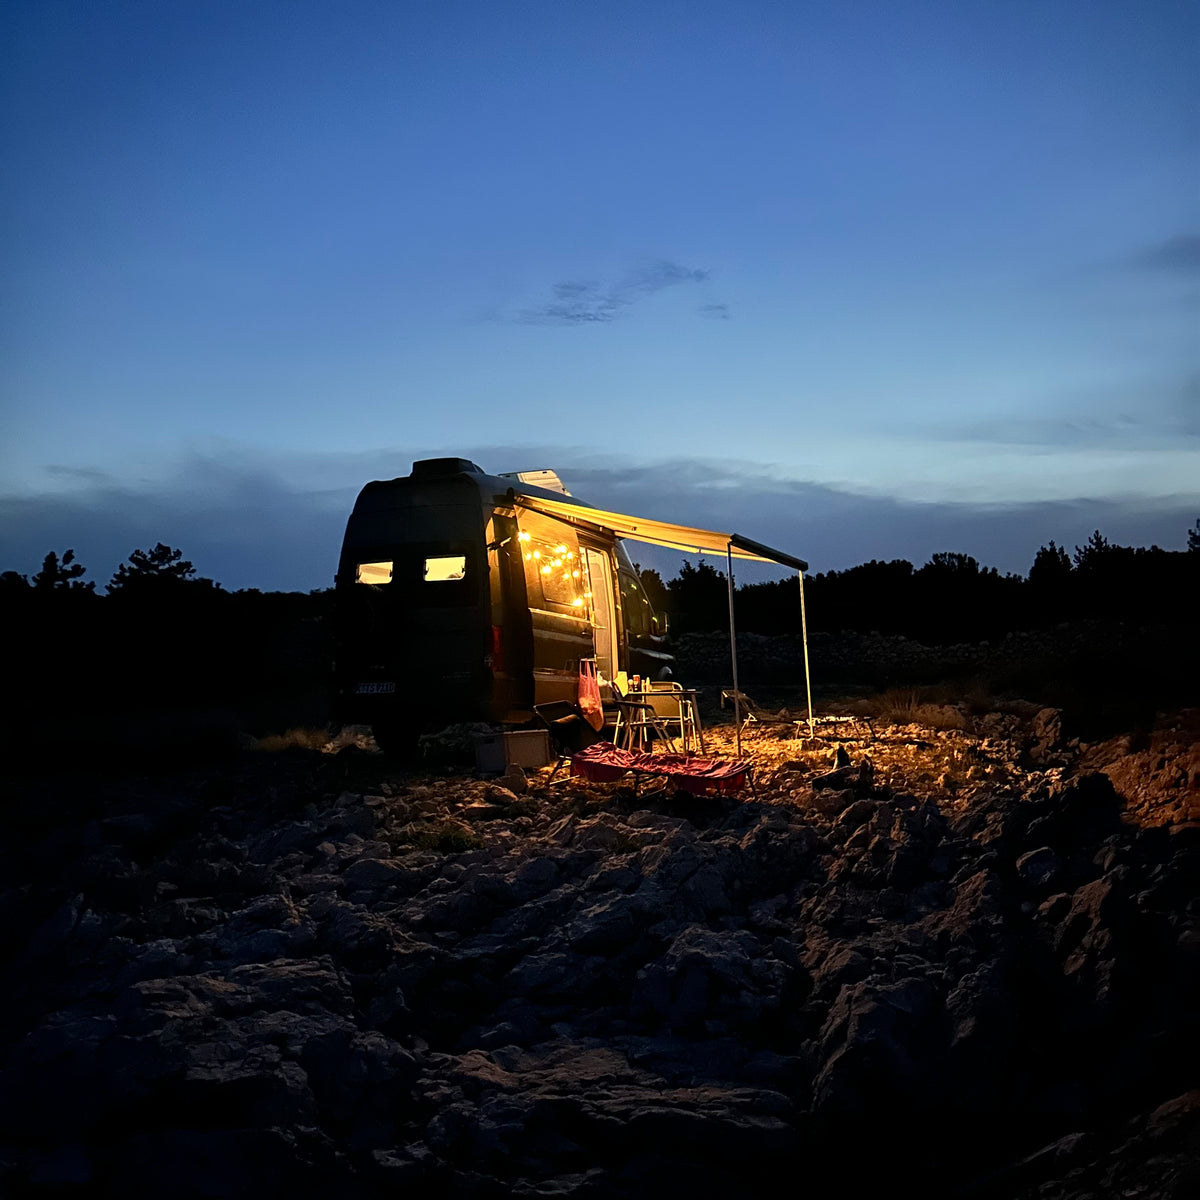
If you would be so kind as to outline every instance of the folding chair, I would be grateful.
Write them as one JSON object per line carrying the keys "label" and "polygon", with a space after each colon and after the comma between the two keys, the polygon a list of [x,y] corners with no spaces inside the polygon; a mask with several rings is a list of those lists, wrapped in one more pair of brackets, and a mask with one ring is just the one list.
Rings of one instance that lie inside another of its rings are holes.
{"label": "folding chair", "polygon": [[567,701],[556,701],[533,706],[533,712],[546,728],[559,758],[546,782],[551,783],[558,771],[575,753],[603,740],[605,736],[592,727],[577,704]]}
{"label": "folding chair", "polygon": [[798,736],[801,724],[807,724],[806,719],[795,716],[786,707],[773,712],[763,709],[740,690],[726,689],[721,692],[721,707],[725,708],[727,699],[731,704],[735,703],[741,714],[741,727],[743,732],[752,724],[763,726],[775,725],[792,727],[794,735]]}
{"label": "folding chair", "polygon": [[612,696],[617,709],[617,719],[612,741],[617,745],[628,750],[641,750],[651,732],[675,752],[677,747],[667,728],[666,721],[655,709],[654,705],[640,693],[623,694],[616,683],[610,681]]}
{"label": "folding chair", "polygon": [[697,706],[697,692],[693,689],[686,689],[674,681],[655,681],[650,683],[648,691],[643,694],[667,729],[674,736],[677,730],[680,748],[686,755],[695,747],[704,752],[703,730]]}

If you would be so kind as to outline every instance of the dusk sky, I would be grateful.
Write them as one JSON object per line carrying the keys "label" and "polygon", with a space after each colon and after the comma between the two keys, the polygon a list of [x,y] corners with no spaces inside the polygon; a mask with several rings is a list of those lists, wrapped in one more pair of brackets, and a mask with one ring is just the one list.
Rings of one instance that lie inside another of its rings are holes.
{"label": "dusk sky", "polygon": [[[73,547],[100,587],[132,549],[168,541],[225,587],[308,588],[330,585],[346,517],[363,482],[407,473],[414,458],[459,454],[494,472],[553,466],[573,492],[600,506],[741,533],[808,558],[814,572],[950,549],[1023,574],[1043,542],[1082,543],[1095,527],[1120,543],[1182,549],[1200,502],[1200,4],[1149,0],[928,0],[924,2],[550,3],[9,0],[0,16],[0,89],[3,95],[0,570],[36,571],[45,552]],[[671,574],[680,560],[633,551]]]}

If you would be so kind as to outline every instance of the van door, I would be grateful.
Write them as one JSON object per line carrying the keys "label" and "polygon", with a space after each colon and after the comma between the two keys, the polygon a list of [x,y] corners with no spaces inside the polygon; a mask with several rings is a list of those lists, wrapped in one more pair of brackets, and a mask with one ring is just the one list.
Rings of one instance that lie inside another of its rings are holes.
{"label": "van door", "polygon": [[575,531],[569,526],[528,510],[518,513],[519,533],[518,538],[525,574],[525,586],[533,644],[532,670],[534,702],[539,704],[557,700],[575,701],[578,689],[579,658],[592,656],[592,639],[588,621],[584,577],[585,572]]}
{"label": "van door", "polygon": [[588,575],[588,597],[592,621],[595,654],[599,672],[605,680],[613,680],[617,669],[616,650],[616,618],[613,600],[613,576],[608,552],[591,547],[583,547]]}

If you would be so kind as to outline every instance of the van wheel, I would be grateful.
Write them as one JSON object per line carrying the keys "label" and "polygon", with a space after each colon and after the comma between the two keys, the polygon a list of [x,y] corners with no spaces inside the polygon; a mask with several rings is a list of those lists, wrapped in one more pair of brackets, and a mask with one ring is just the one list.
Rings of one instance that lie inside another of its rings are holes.
{"label": "van wheel", "polygon": [[389,721],[372,725],[372,733],[377,746],[385,756],[400,762],[412,762],[419,756],[418,740],[421,732],[417,722]]}

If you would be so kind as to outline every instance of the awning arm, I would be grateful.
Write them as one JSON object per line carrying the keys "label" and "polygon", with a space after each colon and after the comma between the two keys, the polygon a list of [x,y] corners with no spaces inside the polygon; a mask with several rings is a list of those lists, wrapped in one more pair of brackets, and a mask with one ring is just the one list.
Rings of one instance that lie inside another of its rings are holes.
{"label": "awning arm", "polygon": [[761,558],[775,562],[801,572],[808,571],[808,562],[763,544],[739,534],[730,535],[730,544],[756,555]]}

